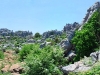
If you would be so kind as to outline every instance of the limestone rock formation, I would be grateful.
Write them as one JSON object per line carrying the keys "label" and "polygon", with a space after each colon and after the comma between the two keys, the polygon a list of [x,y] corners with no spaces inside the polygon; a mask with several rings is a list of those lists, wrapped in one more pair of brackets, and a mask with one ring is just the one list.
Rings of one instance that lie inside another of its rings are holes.
{"label": "limestone rock formation", "polygon": [[81,25],[81,27],[77,30],[81,30],[84,24],[87,23],[90,18],[95,11],[98,11],[96,10],[100,8],[100,2],[96,2],[95,4],[90,7],[87,11],[86,15],[83,19]]}

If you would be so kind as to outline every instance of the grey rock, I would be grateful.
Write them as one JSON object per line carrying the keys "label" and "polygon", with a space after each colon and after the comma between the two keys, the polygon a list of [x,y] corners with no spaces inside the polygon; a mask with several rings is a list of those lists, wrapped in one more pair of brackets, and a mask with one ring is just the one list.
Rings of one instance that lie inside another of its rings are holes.
{"label": "grey rock", "polygon": [[0,31],[0,35],[3,36],[14,36],[25,37],[31,35],[33,35],[32,32],[26,31],[17,31],[13,32],[13,31],[6,28],[1,28]]}
{"label": "grey rock", "polygon": [[95,4],[90,7],[87,11],[86,16],[84,17],[82,21],[81,26],[78,30],[81,30],[82,29],[84,24],[87,23],[90,18],[95,11],[98,11],[96,10],[100,8],[100,2],[96,2]]}
{"label": "grey rock", "polygon": [[67,66],[62,67],[61,69],[64,74],[69,74],[71,72],[75,72],[73,73],[79,72],[86,71],[92,68],[89,66],[84,65],[82,62],[83,61],[77,61],[79,62],[75,62],[74,64],[71,64]]}
{"label": "grey rock", "polygon": [[78,28],[79,28],[80,24],[76,22],[72,23],[74,24],[69,24],[69,23],[64,26],[63,31],[65,32],[69,32]]}
{"label": "grey rock", "polygon": [[100,61],[100,51],[97,52],[98,57],[98,61]]}
{"label": "grey rock", "polygon": [[27,43],[35,43],[37,41],[33,39],[29,39],[28,41],[27,39]]}
{"label": "grey rock", "polygon": [[86,71],[92,68],[90,67],[86,66],[82,66],[80,67],[73,72],[79,72]]}
{"label": "grey rock", "polygon": [[45,43],[41,43],[40,45],[40,49],[41,48],[45,47],[46,43],[45,41]]}
{"label": "grey rock", "polygon": [[46,46],[49,45],[51,45],[51,42],[46,42]]}
{"label": "grey rock", "polygon": [[77,55],[73,52],[70,52],[68,56],[69,60],[71,60]]}
{"label": "grey rock", "polygon": [[42,41],[41,40],[37,40],[37,43],[42,43]]}
{"label": "grey rock", "polygon": [[54,35],[50,35],[49,39],[50,38],[55,38],[55,36]]}
{"label": "grey rock", "polygon": [[73,72],[77,67],[78,69],[78,65],[74,64],[70,64],[70,65],[62,67],[62,69],[60,69],[64,72],[62,73],[68,74],[69,72]]}
{"label": "grey rock", "polygon": [[70,44],[68,40],[69,39],[64,39],[66,40],[62,40],[60,44],[63,49],[67,49],[68,48]]}
{"label": "grey rock", "polygon": [[42,35],[42,37],[46,39],[47,38],[54,37],[56,35],[61,35],[62,33],[62,31],[52,30],[50,31],[44,32]]}
{"label": "grey rock", "polygon": [[97,59],[97,54],[98,53],[94,52],[90,54],[91,60],[92,58],[93,63],[97,62],[98,58]]}
{"label": "grey rock", "polygon": [[65,51],[64,53],[66,57],[67,55],[71,50],[72,46],[72,45],[68,39],[64,39],[66,40],[62,40],[60,44],[60,45]]}

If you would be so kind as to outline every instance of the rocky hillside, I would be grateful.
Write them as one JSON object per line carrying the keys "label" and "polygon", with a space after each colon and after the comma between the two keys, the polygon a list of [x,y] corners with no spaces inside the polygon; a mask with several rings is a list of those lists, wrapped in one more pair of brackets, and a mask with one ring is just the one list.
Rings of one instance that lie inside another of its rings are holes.
{"label": "rocky hillside", "polygon": [[[82,22],[81,26],[78,30],[78,31],[75,32],[75,35],[72,40],[72,44],[74,45],[76,57],[75,56],[74,61],[80,60],[78,62],[74,62],[74,63],[67,66],[62,67],[62,71],[67,74],[72,75],[96,75],[96,74],[100,75],[99,68],[98,68],[100,63],[99,60],[100,62],[100,57],[99,53],[100,47],[100,2],[97,2],[87,10],[87,13],[85,17]],[[97,64],[98,62],[98,66]],[[96,63],[96,67],[95,65]],[[86,57],[87,56],[89,57]]]}
{"label": "rocky hillside", "polygon": [[[3,75],[11,75],[9,74],[16,75],[22,75],[20,74],[27,75],[70,75],[96,75],[96,74],[100,75],[100,71],[97,69],[100,69],[100,68],[94,66],[98,65],[99,67],[100,63],[100,39],[100,2],[97,2],[87,10],[87,13],[80,25],[79,23],[75,22],[71,24],[66,24],[62,30],[61,31],[55,30],[50,30],[43,33],[44,34],[37,33],[34,35],[32,35],[32,32],[26,31],[18,31],[14,32],[11,30],[4,28],[0,29],[0,63],[4,65],[0,65],[0,74]],[[23,64],[24,62],[24,66],[20,66]],[[95,73],[91,72],[94,71]],[[95,70],[96,68],[96,72]]]}

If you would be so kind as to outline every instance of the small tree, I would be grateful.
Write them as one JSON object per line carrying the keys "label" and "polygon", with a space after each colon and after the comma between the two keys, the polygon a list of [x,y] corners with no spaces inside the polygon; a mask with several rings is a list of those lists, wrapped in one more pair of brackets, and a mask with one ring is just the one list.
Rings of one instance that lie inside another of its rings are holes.
{"label": "small tree", "polygon": [[36,38],[40,38],[41,37],[40,33],[36,32],[38,33],[35,33],[34,37]]}
{"label": "small tree", "polygon": [[25,60],[25,64],[26,62],[25,66],[26,72],[25,70],[25,75],[63,75],[63,73],[59,70],[59,66],[65,64],[66,60],[64,57],[63,50],[58,47],[46,46],[45,48],[41,49],[40,49],[38,45],[33,45],[31,50],[30,48],[30,52],[27,56]]}
{"label": "small tree", "polygon": [[95,12],[86,24],[84,25],[82,30],[80,31],[76,31],[74,38],[73,37],[72,42],[75,46],[77,55],[76,59],[77,58],[79,61],[80,57],[88,56],[91,52],[93,52],[96,47],[98,46],[98,39],[100,41],[99,37],[100,35],[99,36],[100,32],[100,19],[99,21],[100,17],[100,13],[99,12]]}

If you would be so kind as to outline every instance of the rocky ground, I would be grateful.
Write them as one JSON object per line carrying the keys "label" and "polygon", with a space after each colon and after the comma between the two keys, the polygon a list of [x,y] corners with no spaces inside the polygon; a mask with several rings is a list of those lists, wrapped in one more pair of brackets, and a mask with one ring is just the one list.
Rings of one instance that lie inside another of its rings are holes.
{"label": "rocky ground", "polygon": [[12,75],[20,75],[22,73],[23,69],[21,66],[22,64],[23,66],[23,62],[21,62],[21,63],[16,60],[18,60],[18,56],[16,55],[14,51],[10,50],[6,50],[8,51],[4,52],[4,59],[0,60],[0,64],[1,72],[3,73],[10,72],[11,74]]}

